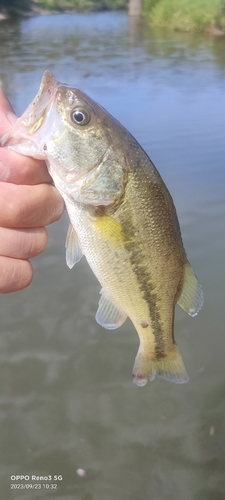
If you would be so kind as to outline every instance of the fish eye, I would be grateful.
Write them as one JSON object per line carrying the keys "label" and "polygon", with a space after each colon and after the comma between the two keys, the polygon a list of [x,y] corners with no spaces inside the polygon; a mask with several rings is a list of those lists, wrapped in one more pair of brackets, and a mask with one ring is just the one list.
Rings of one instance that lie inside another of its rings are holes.
{"label": "fish eye", "polygon": [[71,113],[71,118],[74,123],[80,125],[84,125],[88,124],[91,118],[91,116],[87,109],[81,107],[77,107],[73,109]]}

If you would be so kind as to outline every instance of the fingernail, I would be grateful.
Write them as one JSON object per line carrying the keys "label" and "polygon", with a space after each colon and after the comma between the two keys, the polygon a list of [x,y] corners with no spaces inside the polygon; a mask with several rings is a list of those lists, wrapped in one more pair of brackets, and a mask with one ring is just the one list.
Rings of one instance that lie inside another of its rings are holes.
{"label": "fingernail", "polygon": [[6,181],[9,175],[10,171],[8,167],[2,162],[0,160],[0,181]]}

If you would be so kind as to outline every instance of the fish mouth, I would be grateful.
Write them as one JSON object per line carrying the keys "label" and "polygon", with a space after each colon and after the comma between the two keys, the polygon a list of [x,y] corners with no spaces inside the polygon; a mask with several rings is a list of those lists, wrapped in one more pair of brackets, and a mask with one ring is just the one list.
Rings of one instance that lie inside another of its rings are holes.
{"label": "fish mouth", "polygon": [[54,100],[59,84],[52,75],[49,71],[45,71],[42,77],[39,89],[34,99],[31,103],[27,109],[19,119],[21,124],[28,128],[29,135],[31,135],[37,131],[40,127],[44,119],[47,110],[51,105]]}
{"label": "fish mouth", "polygon": [[[49,134],[49,116],[54,104],[58,89],[60,84],[49,71],[45,71],[42,77],[39,89],[34,99],[25,111],[17,120],[10,129],[1,137],[1,146],[7,146],[16,151],[20,152],[16,145],[27,143],[32,144],[32,152],[37,149],[37,145],[35,146],[36,141],[39,141],[39,154],[34,156],[39,157],[43,156],[40,152],[40,144]],[[41,129],[40,135],[37,133]]]}

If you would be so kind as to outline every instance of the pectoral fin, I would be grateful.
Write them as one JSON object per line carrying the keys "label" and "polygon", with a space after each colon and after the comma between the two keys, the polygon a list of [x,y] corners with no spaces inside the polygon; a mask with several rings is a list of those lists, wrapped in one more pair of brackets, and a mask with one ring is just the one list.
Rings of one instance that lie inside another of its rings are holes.
{"label": "pectoral fin", "polygon": [[83,254],[81,249],[80,246],[77,234],[74,228],[70,222],[70,224],[68,230],[65,244],[66,250],[66,262],[68,266],[70,269],[82,258]]}
{"label": "pectoral fin", "polygon": [[203,304],[204,300],[203,292],[202,288],[188,261],[185,265],[184,274],[184,282],[180,297],[177,302],[181,308],[185,310],[191,317],[197,315]]}
{"label": "pectoral fin", "polygon": [[99,301],[98,309],[95,317],[96,321],[103,327],[107,329],[115,329],[120,327],[125,321],[127,317],[126,313],[118,308],[115,304],[114,304],[105,296],[104,291],[101,291],[102,295]]}

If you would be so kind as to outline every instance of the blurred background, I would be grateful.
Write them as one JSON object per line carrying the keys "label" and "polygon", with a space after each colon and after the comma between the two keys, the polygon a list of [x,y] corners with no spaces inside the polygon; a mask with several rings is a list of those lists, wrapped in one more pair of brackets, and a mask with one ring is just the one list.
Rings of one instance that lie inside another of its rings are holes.
{"label": "blurred background", "polygon": [[[176,307],[175,336],[190,376],[190,383],[180,386],[158,379],[142,388],[132,385],[131,372],[138,345],[138,338],[129,319],[120,329],[113,332],[102,329],[94,320],[99,298],[100,286],[83,258],[71,271],[66,267],[64,246],[68,223],[67,215],[49,228],[49,244],[45,253],[34,260],[35,277],[29,289],[0,297],[1,325],[0,338],[0,475],[2,498],[9,500],[43,499],[72,500],[225,500],[225,381],[224,370],[225,330],[224,285],[225,277],[224,252],[225,198],[224,194],[225,122],[225,37],[194,32],[184,33],[151,26],[140,16],[129,17],[127,11],[75,12],[8,18],[0,22],[0,82],[18,115],[23,112],[38,90],[42,74],[47,68],[60,81],[82,89],[114,115],[133,134],[153,160],[169,189],[176,205],[188,257],[204,289],[205,299],[204,307],[196,318],[191,318]],[[11,476],[16,474],[37,475],[63,475],[56,489],[11,489],[11,483],[31,483],[31,481],[11,481]]]}

